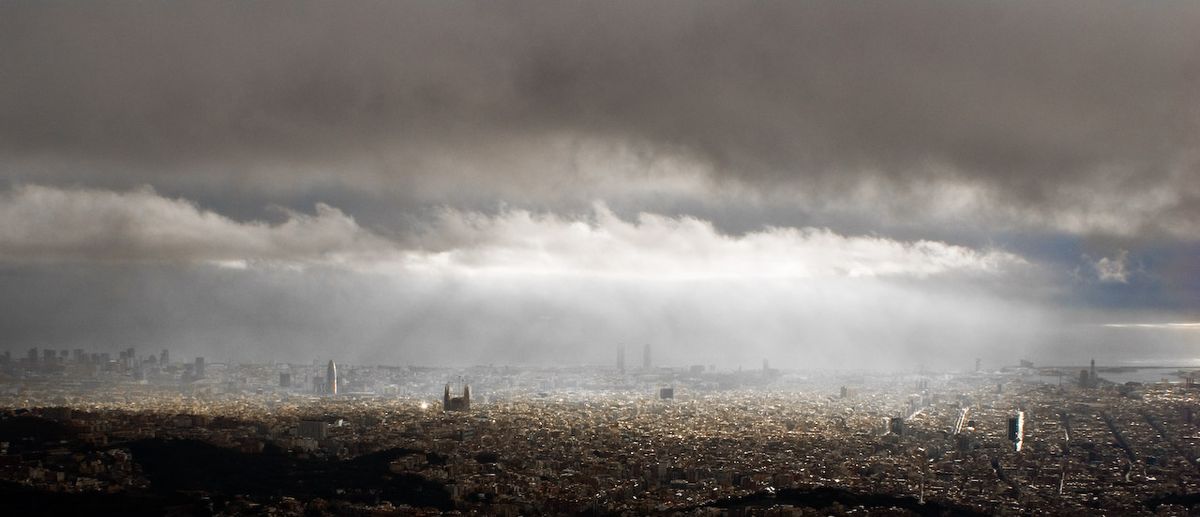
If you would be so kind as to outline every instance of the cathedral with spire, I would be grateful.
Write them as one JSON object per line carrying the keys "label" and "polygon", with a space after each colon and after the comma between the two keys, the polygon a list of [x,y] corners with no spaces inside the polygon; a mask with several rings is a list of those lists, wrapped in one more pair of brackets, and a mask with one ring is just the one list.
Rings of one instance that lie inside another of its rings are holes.
{"label": "cathedral with spire", "polygon": [[470,386],[463,382],[462,397],[451,397],[451,384],[447,383],[445,386],[443,404],[443,411],[448,412],[467,412],[470,408]]}

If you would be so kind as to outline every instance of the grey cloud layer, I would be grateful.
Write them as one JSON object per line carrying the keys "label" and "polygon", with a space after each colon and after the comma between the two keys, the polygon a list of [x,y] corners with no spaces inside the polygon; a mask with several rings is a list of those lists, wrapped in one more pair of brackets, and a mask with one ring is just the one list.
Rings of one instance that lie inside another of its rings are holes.
{"label": "grey cloud layer", "polygon": [[[1133,234],[1153,230],[1194,238],[1200,207],[1200,5],[1183,2],[914,2],[870,5],[839,2],[756,4],[690,2],[321,4],[226,3],[4,4],[0,11],[0,165],[22,181],[250,187],[267,191],[337,187],[370,192],[380,189],[433,199],[602,197],[648,188],[699,197],[745,188],[759,196],[777,195],[820,210],[879,211],[878,217],[962,219],[1081,233]],[[606,158],[611,148],[631,157],[635,165],[608,176]]]}
{"label": "grey cloud layer", "polygon": [[99,262],[176,262],[243,263],[249,261],[275,261],[287,264],[334,263],[357,260],[391,251],[390,243],[360,228],[354,220],[335,208],[322,204],[317,205],[315,215],[288,213],[285,222],[275,225],[259,222],[241,223],[200,208],[185,200],[164,198],[149,189],[126,192],[86,189],[67,190],[36,186],[27,186],[0,194],[0,259],[25,263],[44,261]]}

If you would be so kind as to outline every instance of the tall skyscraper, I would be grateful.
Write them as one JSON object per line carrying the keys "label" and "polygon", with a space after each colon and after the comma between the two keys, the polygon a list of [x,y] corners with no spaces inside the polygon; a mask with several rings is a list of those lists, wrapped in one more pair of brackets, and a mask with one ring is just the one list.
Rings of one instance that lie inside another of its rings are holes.
{"label": "tall skyscraper", "polygon": [[204,357],[196,357],[194,364],[194,373],[196,378],[201,378],[205,377],[205,361]]}
{"label": "tall skyscraper", "polygon": [[169,364],[170,360],[169,359],[169,352],[167,349],[163,349],[160,355],[159,362],[160,364],[165,365]]}
{"label": "tall skyscraper", "polygon": [[338,386],[337,371],[335,362],[331,360],[327,364],[326,385],[326,392],[335,395],[337,394]]}
{"label": "tall skyscraper", "polygon": [[644,345],[643,360],[643,369],[647,370],[651,369],[652,362],[651,361],[651,344],[647,343]]}
{"label": "tall skyscraper", "polygon": [[625,344],[618,345],[617,354],[617,368],[620,373],[625,373]]}

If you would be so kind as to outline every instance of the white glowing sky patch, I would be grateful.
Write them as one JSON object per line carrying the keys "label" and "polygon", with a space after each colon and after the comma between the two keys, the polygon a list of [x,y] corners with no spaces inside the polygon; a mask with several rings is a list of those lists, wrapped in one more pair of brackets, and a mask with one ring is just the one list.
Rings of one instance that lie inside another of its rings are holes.
{"label": "white glowing sky patch", "polygon": [[997,273],[1026,264],[1015,254],[994,250],[979,250],[933,241],[903,241],[871,236],[845,236],[823,228],[771,227],[737,236],[719,233],[712,223],[692,217],[670,217],[642,212],[635,221],[625,221],[598,202],[587,220],[574,219],[513,209],[494,216],[447,210],[441,215],[427,252],[410,253],[404,266],[423,271],[536,275],[592,275],[606,277],[671,279],[871,277],[894,276],[924,277],[948,273]]}

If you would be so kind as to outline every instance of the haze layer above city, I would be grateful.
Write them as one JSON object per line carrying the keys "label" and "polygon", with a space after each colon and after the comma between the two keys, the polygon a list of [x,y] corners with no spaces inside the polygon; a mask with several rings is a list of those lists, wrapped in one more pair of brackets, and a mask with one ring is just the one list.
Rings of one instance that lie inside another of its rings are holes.
{"label": "haze layer above city", "polygon": [[1028,359],[1044,365],[1200,363],[1200,30],[1200,3],[1058,2],[731,3],[727,2],[245,3],[208,2],[0,3],[0,339],[8,350],[161,351],[223,363],[278,361],[429,366],[613,364],[617,348],[653,346],[656,364],[755,368],[765,358],[777,369],[971,369]]}

